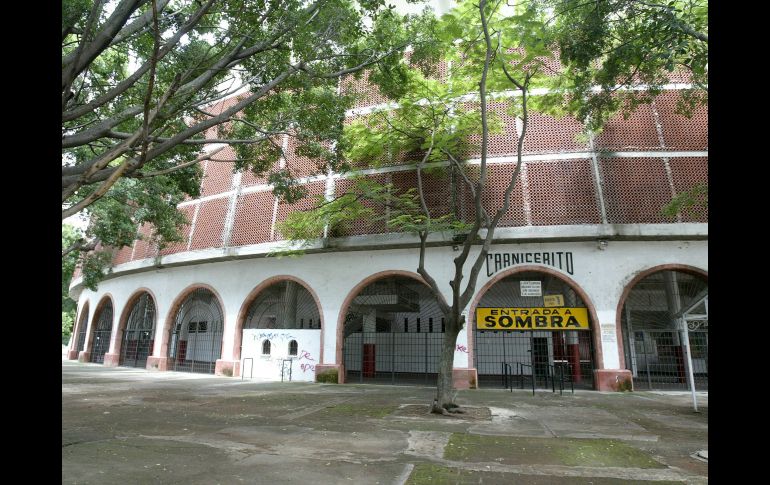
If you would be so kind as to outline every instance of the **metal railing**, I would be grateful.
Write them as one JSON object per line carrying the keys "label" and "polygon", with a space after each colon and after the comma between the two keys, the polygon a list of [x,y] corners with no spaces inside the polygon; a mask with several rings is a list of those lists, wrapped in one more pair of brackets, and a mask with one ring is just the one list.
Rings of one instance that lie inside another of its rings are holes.
{"label": "metal railing", "polygon": [[292,378],[292,369],[293,365],[292,365],[294,358],[290,358],[288,359],[282,359],[281,364],[281,382],[284,382],[287,367],[286,365],[288,361],[288,381],[291,382]]}
{"label": "metal railing", "polygon": [[[545,378],[545,385],[547,389],[550,380],[552,390],[555,394],[557,382],[560,395],[562,395],[565,388],[565,381],[569,382],[571,391],[574,395],[574,381],[572,377],[572,365],[569,363],[543,364],[539,364],[538,367],[546,369],[545,373],[539,375],[535,373],[532,365],[519,362],[510,363],[505,362],[501,363],[503,388],[508,388],[512,393],[514,384],[514,378],[518,379],[519,389],[524,389],[524,384],[527,377],[529,378],[532,388],[532,394],[535,395],[536,385],[536,379],[540,377]],[[523,373],[525,368],[531,369],[528,374]],[[515,365],[516,372],[513,371]]]}
{"label": "metal railing", "polygon": [[247,358],[243,358],[243,362],[241,372],[241,379],[244,380],[245,373],[244,371],[245,367],[245,363],[248,359],[250,362],[250,379],[253,378],[253,358],[249,357],[245,357]]}

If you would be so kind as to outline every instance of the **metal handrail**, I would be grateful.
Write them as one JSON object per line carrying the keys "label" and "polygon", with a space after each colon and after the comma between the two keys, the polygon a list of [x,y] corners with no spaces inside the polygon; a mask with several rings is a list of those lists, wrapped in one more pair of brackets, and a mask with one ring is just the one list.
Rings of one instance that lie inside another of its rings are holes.
{"label": "metal handrail", "polygon": [[292,367],[293,367],[292,363],[294,359],[293,358],[289,358],[287,359],[282,359],[281,366],[281,382],[284,382],[285,367],[285,363],[289,361],[288,380],[290,383],[292,379]]}

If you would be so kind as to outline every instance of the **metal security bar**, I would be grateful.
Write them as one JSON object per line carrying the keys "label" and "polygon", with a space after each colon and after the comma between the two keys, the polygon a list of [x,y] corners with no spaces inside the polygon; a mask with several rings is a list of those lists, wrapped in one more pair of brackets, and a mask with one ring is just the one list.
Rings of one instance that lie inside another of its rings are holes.
{"label": "metal security bar", "polygon": [[99,316],[96,327],[94,332],[93,345],[90,361],[96,363],[103,363],[105,353],[109,350],[113,320],[113,310],[111,301],[107,300]]}
{"label": "metal security bar", "polygon": [[[640,390],[689,390],[683,339],[683,333],[675,330],[669,331],[645,331],[641,330],[635,332],[632,341],[635,351],[631,354],[634,388]],[[690,350],[692,357],[694,381],[696,390],[708,391],[708,331],[689,331]]]}
{"label": "metal security bar", "polygon": [[81,319],[79,324],[79,328],[77,338],[77,342],[76,351],[79,352],[84,350],[85,346],[85,342],[88,323],[88,305],[82,311]]}
{"label": "metal security bar", "polygon": [[221,308],[215,296],[208,290],[200,288],[193,291],[185,300],[177,313],[169,346],[169,359],[173,370],[177,371],[214,374],[216,361],[221,356],[223,333],[223,321]]}
{"label": "metal security bar", "polygon": [[251,304],[245,321],[244,328],[275,329],[320,329],[320,313],[314,299],[308,290],[295,281],[285,280],[274,284],[262,291]]}
{"label": "metal security bar", "polygon": [[[356,332],[345,338],[344,355],[347,382],[389,384],[436,385],[443,333],[437,332],[431,333],[424,331],[420,333],[390,332]],[[434,330],[441,330],[437,325]]]}
{"label": "metal security bar", "polygon": [[480,386],[510,388],[514,379],[523,388],[525,381],[531,383],[533,388],[550,389],[555,392],[557,383],[562,391],[567,382],[572,389],[576,388],[593,389],[593,344],[590,332],[584,331],[512,331],[476,330],[474,359]]}
{"label": "metal security bar", "polygon": [[344,326],[344,344],[343,353],[347,382],[426,385],[432,386],[436,384],[445,325],[445,321],[434,297],[425,285],[410,278],[393,276],[371,283],[356,295],[347,311]]}
{"label": "metal security bar", "polygon": [[120,365],[124,366],[145,368],[148,356],[153,352],[155,324],[155,307],[153,299],[148,293],[143,293],[134,305],[129,315],[121,346]]}
{"label": "metal security bar", "polygon": [[[621,320],[626,368],[632,372],[634,389],[643,390],[689,390],[688,369],[685,335],[689,333],[689,341],[694,390],[708,390],[708,314],[707,307],[708,283],[699,276],[679,271],[665,270],[648,275],[633,287],[624,303]],[[687,326],[687,333],[683,327],[683,320]]]}

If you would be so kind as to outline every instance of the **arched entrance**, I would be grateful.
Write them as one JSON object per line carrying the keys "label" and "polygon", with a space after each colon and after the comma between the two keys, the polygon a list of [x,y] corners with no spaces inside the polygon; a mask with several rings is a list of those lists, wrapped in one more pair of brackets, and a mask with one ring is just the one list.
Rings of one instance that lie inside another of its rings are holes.
{"label": "arched entrance", "polygon": [[708,390],[708,311],[707,307],[708,285],[704,276],[693,272],[671,269],[662,269],[644,274],[631,283],[626,291],[627,295],[622,304],[620,318],[626,367],[632,374],[634,388],[642,390],[688,390],[685,333],[689,338],[689,342],[695,388],[699,390]]}
{"label": "arched entrance", "polygon": [[248,377],[258,377],[275,380],[292,380],[315,381],[315,364],[320,362],[321,338],[321,323],[320,310],[316,299],[305,284],[294,278],[285,277],[287,279],[272,280],[261,285],[255,291],[255,295],[244,315],[242,325],[240,350],[242,375]]}
{"label": "arched entrance", "polygon": [[497,387],[505,384],[507,378],[513,377],[515,386],[532,387],[549,388],[558,387],[561,383],[578,388],[594,388],[593,370],[596,366],[591,312],[580,294],[565,280],[547,272],[528,270],[510,274],[493,283],[481,296],[475,308],[473,332],[474,360],[480,386]]}
{"label": "arched entrance", "polygon": [[105,355],[109,349],[113,322],[113,307],[111,299],[107,298],[95,315],[96,323],[93,335],[93,344],[91,353],[90,362],[97,363],[103,363]]}
{"label": "arched entrance", "polygon": [[214,373],[216,362],[221,356],[223,333],[223,316],[221,306],[215,294],[206,288],[197,288],[188,294],[177,310],[171,331],[170,340],[168,348],[169,370],[200,373]]}
{"label": "arched entrance", "polygon": [[89,303],[87,301],[83,307],[80,313],[80,319],[78,323],[77,330],[76,339],[76,348],[75,346],[76,353],[74,358],[77,358],[77,354],[85,349],[85,345],[86,335],[88,323],[89,307]]}
{"label": "arched entrance", "polygon": [[386,275],[366,285],[351,299],[345,315],[343,330],[343,356],[347,382],[361,382],[385,384],[407,384],[436,385],[444,328],[444,320],[438,305],[427,286],[416,278],[400,275]]}
{"label": "arched entrance", "polygon": [[154,341],[154,335],[156,316],[154,300],[149,293],[143,292],[135,301],[128,316],[122,339],[120,353],[120,366],[145,368],[148,356],[152,354]]}

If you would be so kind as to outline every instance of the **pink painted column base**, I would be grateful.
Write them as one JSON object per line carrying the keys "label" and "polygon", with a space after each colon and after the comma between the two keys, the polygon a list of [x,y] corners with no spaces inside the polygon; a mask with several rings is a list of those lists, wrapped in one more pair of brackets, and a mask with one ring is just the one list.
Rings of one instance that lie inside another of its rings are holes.
{"label": "pink painted column base", "polygon": [[215,366],[215,375],[222,376],[232,377],[236,377],[240,375],[240,361],[231,361],[227,360],[217,359]]}
{"label": "pink painted column base", "polygon": [[119,365],[120,355],[115,353],[106,353],[104,356],[104,366],[109,367],[115,367]]}
{"label": "pink painted column base", "polygon": [[147,362],[146,369],[152,371],[168,371],[168,357],[162,357],[148,356]]}
{"label": "pink painted column base", "polygon": [[473,368],[469,368],[465,369],[461,368],[453,368],[453,387],[456,389],[474,389],[478,388],[477,381],[477,369]]}
{"label": "pink painted column base", "polygon": [[630,370],[622,369],[603,369],[599,370],[594,370],[594,375],[595,389],[598,391],[611,391],[620,392],[633,390],[632,383],[632,375]]}
{"label": "pink painted column base", "polygon": [[77,360],[78,358],[78,351],[76,350],[70,350],[69,352],[68,350],[67,356],[68,360]]}
{"label": "pink painted column base", "polygon": [[83,351],[79,352],[77,360],[82,363],[86,363],[90,362],[90,360],[91,352]]}

